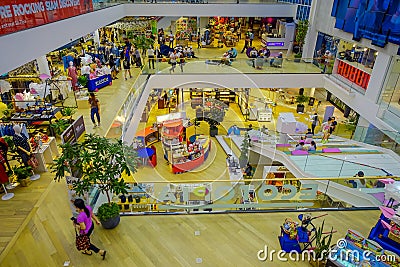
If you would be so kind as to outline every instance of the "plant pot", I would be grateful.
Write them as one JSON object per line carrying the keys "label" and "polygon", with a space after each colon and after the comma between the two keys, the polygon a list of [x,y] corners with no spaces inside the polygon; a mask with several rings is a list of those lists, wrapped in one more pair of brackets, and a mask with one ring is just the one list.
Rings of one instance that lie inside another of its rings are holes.
{"label": "plant pot", "polygon": [[105,221],[101,221],[102,227],[106,229],[112,229],[114,228],[119,224],[120,220],[120,216],[119,213],[116,217],[112,218],[109,219]]}
{"label": "plant pot", "polygon": [[297,104],[296,112],[299,113],[304,113],[305,106],[301,104],[299,104],[298,106]]}
{"label": "plant pot", "polygon": [[218,128],[216,127],[210,127],[210,136],[212,137],[216,137],[214,136],[218,135]]}
{"label": "plant pot", "polygon": [[28,178],[24,179],[20,179],[19,182],[22,187],[27,187],[33,182]]}
{"label": "plant pot", "polygon": [[294,62],[299,63],[301,62],[301,58],[294,58]]}

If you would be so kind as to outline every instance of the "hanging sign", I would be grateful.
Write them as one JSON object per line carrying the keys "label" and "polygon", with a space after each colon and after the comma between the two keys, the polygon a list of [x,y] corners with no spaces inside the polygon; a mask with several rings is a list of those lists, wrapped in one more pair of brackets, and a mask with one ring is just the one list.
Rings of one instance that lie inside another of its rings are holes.
{"label": "hanging sign", "polygon": [[0,3],[0,35],[8,34],[19,31],[53,22],[93,11],[93,5],[91,0],[54,0],[50,1],[36,0],[2,0]]}
{"label": "hanging sign", "polygon": [[336,73],[348,80],[356,84],[365,90],[367,89],[370,78],[370,74],[360,69],[341,60],[337,59],[335,59],[339,62],[337,62],[337,66]]}

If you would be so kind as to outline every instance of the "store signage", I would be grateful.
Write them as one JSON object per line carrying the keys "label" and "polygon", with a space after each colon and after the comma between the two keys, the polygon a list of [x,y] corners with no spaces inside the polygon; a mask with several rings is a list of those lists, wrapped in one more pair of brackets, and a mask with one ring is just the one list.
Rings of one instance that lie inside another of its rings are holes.
{"label": "store signage", "polygon": [[350,81],[356,84],[365,90],[367,89],[370,78],[370,74],[366,72],[365,72],[360,69],[341,60],[337,59],[338,62],[337,67],[336,73]]}
{"label": "store signage", "polygon": [[85,132],[85,126],[83,116],[81,116],[73,122],[72,126],[74,130],[75,138],[78,142],[80,138]]}
{"label": "store signage", "polygon": [[0,35],[7,34],[19,31],[53,22],[93,11],[93,6],[92,1],[86,0],[54,0],[50,1],[36,0],[2,0],[0,3]]}
{"label": "store signage", "polygon": [[282,47],[284,46],[284,42],[267,42],[267,48],[268,46],[275,47]]}
{"label": "store signage", "polygon": [[[263,201],[278,200],[290,200],[294,198],[301,200],[311,200],[315,199],[317,194],[318,188],[318,184],[307,184],[302,186],[302,191],[298,190],[295,186],[288,184],[282,185],[282,190],[286,194],[279,194],[279,190],[276,186],[272,185],[263,184],[258,190],[257,196],[259,200]],[[213,202],[218,201],[224,201],[234,200],[235,196],[235,190],[232,190],[232,187],[228,186],[219,186],[212,192],[214,197]],[[158,197],[160,201],[175,203],[177,200],[175,192],[171,192],[170,186],[165,186]],[[250,199],[250,185],[240,185],[240,189],[242,193],[244,203]],[[190,201],[189,190],[183,190],[183,201]],[[283,206],[286,204],[282,202]]]}
{"label": "store signage", "polygon": [[63,144],[68,143],[72,143],[70,144],[76,143],[76,139],[74,129],[72,125],[71,124],[61,135],[61,139]]}
{"label": "store signage", "polygon": [[109,83],[109,81],[108,77],[104,77],[106,78],[103,78],[95,82],[96,87],[97,86],[101,85],[105,83]]}

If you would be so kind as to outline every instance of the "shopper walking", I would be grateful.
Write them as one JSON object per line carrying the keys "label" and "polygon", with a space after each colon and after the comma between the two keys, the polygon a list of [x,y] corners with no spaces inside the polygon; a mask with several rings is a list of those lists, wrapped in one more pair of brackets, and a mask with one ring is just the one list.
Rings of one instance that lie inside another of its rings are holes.
{"label": "shopper walking", "polygon": [[[92,219],[98,224],[101,224],[97,217],[93,213],[91,208],[89,205],[85,206],[84,201],[78,198],[79,199],[75,199],[74,204],[77,212],[79,213],[76,219],[73,220],[74,226],[80,235],[87,235],[89,238],[94,229],[94,225]],[[92,251],[99,254],[104,261],[106,254],[107,250],[101,250],[91,243],[88,249],[81,252],[87,255],[92,255]]]}
{"label": "shopper walking", "polygon": [[135,60],[136,68],[141,68],[142,66],[142,62],[140,52],[138,48],[136,48],[134,52],[134,56]]}
{"label": "shopper walking", "polygon": [[[94,93],[90,93],[90,97],[88,101],[90,105],[91,109],[91,121],[93,122],[94,126],[93,128],[100,127],[100,113],[99,115],[100,109],[100,103],[98,99],[96,98]],[[95,118],[95,114],[97,119],[98,124],[96,126]]]}
{"label": "shopper walking", "polygon": [[151,63],[152,65],[152,69],[155,69],[154,65],[155,63],[155,49],[154,51],[153,47],[150,47],[147,51],[148,60],[149,70],[151,67]]}
{"label": "shopper walking", "polygon": [[249,48],[250,43],[250,39],[248,35],[246,35],[245,40],[244,46],[241,52],[242,54],[246,49],[247,51],[248,46]]}
{"label": "shopper walking", "polygon": [[318,114],[316,113],[314,113],[314,115],[312,117],[311,131],[314,136],[315,133],[315,129],[319,122]]}
{"label": "shopper walking", "polygon": [[180,52],[178,54],[179,65],[182,73],[184,71],[183,68],[183,67],[185,63],[185,58],[184,53]]}

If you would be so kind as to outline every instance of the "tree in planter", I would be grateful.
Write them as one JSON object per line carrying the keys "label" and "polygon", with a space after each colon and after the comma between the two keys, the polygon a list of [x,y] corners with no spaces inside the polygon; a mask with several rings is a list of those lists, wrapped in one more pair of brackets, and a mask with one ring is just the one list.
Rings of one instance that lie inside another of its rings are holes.
{"label": "tree in planter", "polygon": [[150,38],[148,38],[144,35],[138,35],[134,37],[132,42],[135,48],[141,50],[143,55],[144,55],[146,50],[154,46],[154,40]]}
{"label": "tree in planter", "polygon": [[309,98],[307,96],[303,95],[298,95],[296,98],[297,107],[296,112],[299,113],[304,113],[304,106],[305,108],[304,103],[306,103],[307,102]]}
{"label": "tree in planter", "polygon": [[223,120],[225,115],[225,111],[226,105],[221,101],[216,100],[210,98],[205,101],[205,106],[209,108],[210,111],[207,114],[206,112],[204,120],[209,124],[210,128],[210,136],[215,137],[218,133],[218,126]]}
{"label": "tree in planter", "polygon": [[301,20],[299,21],[298,22],[296,32],[296,37],[295,39],[297,43],[299,46],[299,51],[295,56],[295,58],[299,59],[302,57],[303,47],[308,30],[309,26],[309,21],[307,20]]}
{"label": "tree in planter", "polygon": [[95,187],[107,197],[107,203],[102,204],[99,208],[97,215],[104,228],[113,228],[117,226],[119,222],[119,208],[117,204],[112,202],[112,194],[126,194],[128,186],[122,177],[120,178],[122,173],[126,173],[129,176],[136,171],[137,154],[132,148],[123,144],[121,140],[113,140],[95,135],[85,135],[85,140],[81,143],[70,144],[68,143],[61,145],[62,151],[61,156],[57,159],[52,167],[52,172],[56,174],[54,179],[58,181],[64,177],[67,172],[71,175],[80,179],[71,185],[78,195],[82,195],[93,187]]}

